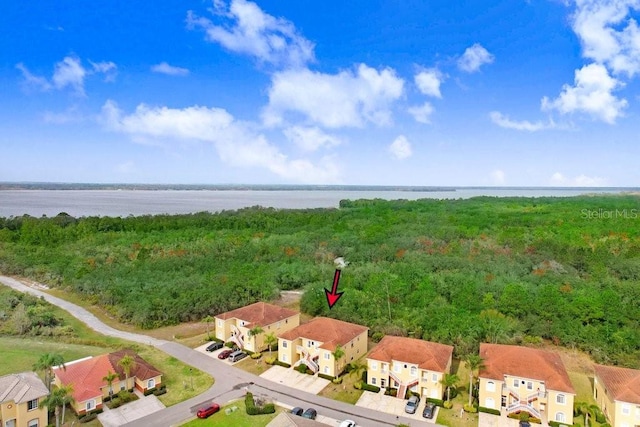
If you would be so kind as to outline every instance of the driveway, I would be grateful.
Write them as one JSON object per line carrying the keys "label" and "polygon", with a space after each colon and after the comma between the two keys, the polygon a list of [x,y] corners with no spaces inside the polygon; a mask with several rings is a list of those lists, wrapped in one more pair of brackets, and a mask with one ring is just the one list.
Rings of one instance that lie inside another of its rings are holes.
{"label": "driveway", "polygon": [[152,394],[126,404],[116,409],[111,409],[105,408],[104,412],[97,416],[103,427],[117,427],[134,421],[144,417],[152,413],[165,409],[165,405],[157,399],[159,398]]}
{"label": "driveway", "polygon": [[293,369],[275,365],[260,375],[260,377],[289,387],[308,392],[308,393],[317,394],[328,385],[330,381],[313,375],[303,374]]}
{"label": "driveway", "polygon": [[417,410],[414,414],[409,414],[405,412],[406,400],[390,396],[386,396],[383,392],[376,393],[365,391],[355,405],[373,410],[380,411],[400,417],[400,416],[434,425],[440,408],[436,407],[436,411],[432,419],[427,419],[421,416],[425,404],[423,399],[420,403]]}

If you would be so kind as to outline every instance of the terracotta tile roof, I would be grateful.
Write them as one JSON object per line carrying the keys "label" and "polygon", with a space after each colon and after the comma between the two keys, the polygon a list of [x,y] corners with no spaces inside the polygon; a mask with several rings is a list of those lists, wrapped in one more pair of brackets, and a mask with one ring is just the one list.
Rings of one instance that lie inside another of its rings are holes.
{"label": "terracotta tile roof", "polygon": [[130,350],[121,350],[109,354],[108,356],[115,372],[123,379],[125,378],[125,373],[123,368],[119,364],[120,361],[124,356],[129,355],[133,357],[135,361],[135,364],[130,373],[130,377],[135,377],[141,380],[146,380],[162,375],[162,373],[134,352]]}
{"label": "terracotta tile roof", "polygon": [[547,389],[576,394],[560,356],[556,353],[543,350],[512,345],[505,345],[480,343],[480,355],[483,360],[484,368],[480,370],[479,376],[504,381],[504,375],[508,375],[544,381]]}
{"label": "terracotta tile roof", "polygon": [[615,400],[635,404],[640,404],[640,370],[619,367],[599,365],[594,365],[595,373],[602,383],[610,396]]}
{"label": "terracotta tile roof", "polygon": [[278,416],[273,419],[266,427],[326,427],[326,424],[321,423],[317,421],[304,418],[285,412],[281,412]]}
{"label": "terracotta tile roof", "polygon": [[39,377],[34,372],[23,372],[25,373],[12,374],[0,377],[0,403],[11,402],[18,404],[43,397],[49,394],[47,387]]}
{"label": "terracotta tile roof", "polygon": [[289,340],[293,340],[299,338],[303,338],[324,343],[319,347],[334,351],[337,345],[344,346],[354,338],[364,332],[368,331],[368,328],[363,326],[325,317],[317,317],[312,320],[289,331],[282,333],[277,337]]}
{"label": "terracotta tile roof", "polygon": [[68,363],[63,367],[54,368],[54,375],[65,385],[71,385],[73,388],[73,398],[79,403],[102,395],[101,388],[108,384],[103,379],[109,372],[116,372],[107,355],[100,356],[92,357]]}
{"label": "terracotta tile roof", "polygon": [[247,322],[246,326],[266,326],[274,323],[278,321],[286,319],[298,314],[299,312],[264,302],[258,302],[253,304],[230,311],[216,315],[215,317],[225,320],[235,318]]}
{"label": "terracotta tile roof", "polygon": [[370,353],[367,358],[391,363],[392,360],[405,362],[418,365],[418,368],[439,372],[445,372],[451,359],[453,351],[453,346],[411,338],[392,336],[385,336]]}

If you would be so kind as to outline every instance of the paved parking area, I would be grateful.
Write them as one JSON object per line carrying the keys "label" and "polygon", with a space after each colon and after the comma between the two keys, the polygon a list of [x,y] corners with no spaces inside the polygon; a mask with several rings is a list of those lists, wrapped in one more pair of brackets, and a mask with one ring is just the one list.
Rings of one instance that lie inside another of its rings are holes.
{"label": "paved parking area", "polygon": [[298,372],[291,368],[287,368],[280,366],[273,366],[259,376],[262,378],[291,387],[311,393],[317,394],[328,385],[330,381],[313,375],[303,374]]}
{"label": "paved parking area", "polygon": [[157,399],[159,398],[152,394],[126,404],[116,409],[107,409],[102,413],[97,416],[101,424],[105,427],[118,427],[160,410],[165,409],[165,405]]}
{"label": "paved parking area", "polygon": [[436,407],[436,411],[432,419],[427,419],[421,416],[424,408],[425,400],[421,400],[418,408],[414,414],[409,414],[405,412],[406,400],[384,395],[382,392],[376,393],[365,391],[355,405],[367,408],[412,419],[435,424],[440,408]]}
{"label": "paved parking area", "polygon": [[[221,349],[213,351],[214,352],[207,352],[206,349],[210,343],[210,342],[207,343],[202,345],[194,349],[197,351],[210,356],[211,357],[217,358],[218,354],[225,350],[228,350],[229,348],[223,346]],[[245,358],[241,359],[236,362],[231,362],[228,358],[224,360],[222,360],[222,361],[229,364],[230,365],[234,365],[234,364],[239,362],[242,360],[247,359]],[[251,357],[247,355],[246,357]]]}
{"label": "paved parking area", "polygon": [[[498,416],[490,414],[484,413],[479,413],[479,427],[519,427],[519,421],[514,419],[509,418],[505,415]],[[547,422],[543,420],[541,424],[542,427],[548,426]]]}

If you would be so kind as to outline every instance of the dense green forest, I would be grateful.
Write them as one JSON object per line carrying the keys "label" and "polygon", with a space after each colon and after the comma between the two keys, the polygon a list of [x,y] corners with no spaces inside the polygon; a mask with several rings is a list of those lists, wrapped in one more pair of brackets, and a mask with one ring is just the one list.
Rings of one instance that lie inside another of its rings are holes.
{"label": "dense green forest", "polygon": [[[0,271],[4,274],[27,276],[54,286],[68,288],[105,307],[120,320],[147,328],[198,319],[256,301],[277,298],[279,290],[305,288],[300,308],[311,315],[326,315],[366,325],[377,338],[382,334],[408,335],[455,345],[458,355],[474,350],[480,341],[510,343],[549,341],[589,352],[596,361],[640,368],[640,197],[631,195],[564,198],[499,198],[483,197],[464,200],[385,201],[381,200],[342,201],[339,209],[277,210],[257,207],[236,211],[170,216],[72,218],[64,213],[52,218],[0,218]],[[342,256],[351,263],[343,270],[340,288],[346,292],[333,309],[329,311],[323,289],[331,286],[335,257]]]}

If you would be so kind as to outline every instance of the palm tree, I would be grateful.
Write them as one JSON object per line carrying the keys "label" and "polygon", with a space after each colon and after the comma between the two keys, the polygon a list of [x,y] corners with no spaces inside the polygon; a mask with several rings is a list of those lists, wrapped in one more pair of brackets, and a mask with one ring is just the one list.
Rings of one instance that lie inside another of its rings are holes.
{"label": "palm tree", "polygon": [[135,368],[136,364],[135,360],[133,356],[127,354],[119,360],[118,364],[123,370],[125,374],[125,386],[127,390],[130,390],[128,381],[131,371]]}
{"label": "palm tree", "polygon": [[576,413],[584,415],[585,419],[585,427],[589,427],[589,417],[595,418],[597,409],[598,409],[596,405],[590,405],[586,402],[577,402],[575,405],[575,409]]}
{"label": "palm tree", "polygon": [[360,360],[362,359],[359,359],[349,363],[349,376],[355,376],[359,381],[362,377],[363,372],[367,370],[367,365]]}
{"label": "palm tree", "polygon": [[[262,327],[258,325],[249,330],[249,337],[256,336],[264,332],[264,331]],[[258,351],[259,350],[257,344],[257,342],[255,342],[254,351]]]}
{"label": "palm tree", "polygon": [[72,394],[73,390],[72,385],[65,385],[61,387],[58,389],[65,390],[64,393],[60,392],[62,395],[63,406],[62,407],[62,417],[61,424],[64,425],[65,413],[66,405],[68,404],[70,405],[76,402]]}
{"label": "palm tree", "polygon": [[51,410],[51,408],[54,408],[56,421],[56,427],[60,427],[60,407],[64,408],[66,404],[71,402],[73,398],[70,396],[71,392],[71,386],[65,386],[63,387],[57,387],[51,391],[51,393],[44,399],[42,403]]}
{"label": "palm tree", "polygon": [[459,377],[455,374],[447,374],[445,373],[443,378],[440,382],[441,384],[445,386],[447,393],[447,401],[450,401],[450,389],[456,385],[459,381]]}
{"label": "palm tree", "polygon": [[211,339],[210,334],[209,324],[215,320],[209,315],[207,315],[203,320],[206,324],[207,335],[207,339],[209,340]]}
{"label": "palm tree", "polygon": [[45,382],[50,392],[51,390],[51,384],[53,377],[53,367],[58,366],[62,366],[63,369],[66,369],[62,355],[55,353],[46,353],[41,355],[37,362],[33,366],[33,370],[43,370],[44,372]]}
{"label": "palm tree", "polygon": [[109,397],[111,401],[113,394],[113,389],[112,385],[114,380],[119,376],[109,370],[106,376],[101,379],[106,382],[108,382],[107,383],[109,387]]}
{"label": "palm tree", "polygon": [[465,359],[465,362],[469,371],[469,381],[470,379],[469,388],[469,401],[468,403],[471,407],[473,398],[472,394],[473,390],[474,376],[474,372],[484,367],[483,362],[484,362],[483,358],[476,354],[468,354]]}
{"label": "palm tree", "polygon": [[336,378],[341,371],[339,362],[343,357],[346,353],[342,347],[343,346],[337,345],[335,349],[331,354],[333,356],[336,363],[336,370],[335,374]]}
{"label": "palm tree", "polygon": [[265,336],[265,341],[268,347],[270,358],[271,356],[272,346],[278,342],[278,340],[274,333],[270,333]]}

